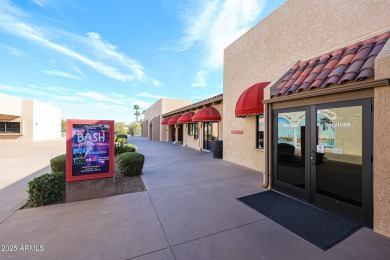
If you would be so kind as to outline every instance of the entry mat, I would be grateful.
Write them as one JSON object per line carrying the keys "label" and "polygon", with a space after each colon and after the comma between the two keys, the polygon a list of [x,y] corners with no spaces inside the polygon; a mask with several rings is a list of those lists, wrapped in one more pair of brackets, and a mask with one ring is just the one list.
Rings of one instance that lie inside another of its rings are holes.
{"label": "entry mat", "polygon": [[315,207],[311,205],[286,196],[271,190],[239,198],[238,200],[294,233],[309,242],[325,251],[343,240],[362,227],[360,224],[351,220],[342,217]]}

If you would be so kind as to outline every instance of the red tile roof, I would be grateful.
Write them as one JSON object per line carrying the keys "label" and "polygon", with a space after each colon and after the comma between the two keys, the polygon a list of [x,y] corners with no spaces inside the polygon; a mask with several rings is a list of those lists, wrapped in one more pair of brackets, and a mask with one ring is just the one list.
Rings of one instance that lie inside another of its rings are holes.
{"label": "red tile roof", "polygon": [[390,31],[380,35],[321,56],[307,61],[301,62],[293,66],[285,75],[275,89],[272,90],[271,97],[292,94],[290,93],[310,90],[316,88],[325,88],[332,84],[342,84],[349,81],[358,81],[374,77],[374,60],[390,37]]}

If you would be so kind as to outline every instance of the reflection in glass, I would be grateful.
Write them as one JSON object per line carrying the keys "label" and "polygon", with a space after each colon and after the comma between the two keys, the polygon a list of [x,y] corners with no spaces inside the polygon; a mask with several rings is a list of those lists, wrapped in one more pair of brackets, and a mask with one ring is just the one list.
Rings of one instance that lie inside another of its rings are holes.
{"label": "reflection in glass", "polygon": [[203,149],[209,150],[213,150],[212,149],[211,145],[213,140],[218,140],[219,136],[218,135],[219,131],[218,127],[218,122],[204,122],[203,125]]}
{"label": "reflection in glass", "polygon": [[278,133],[277,162],[278,180],[300,188],[305,188],[305,115],[305,111],[296,111],[298,112],[278,113]]}
{"label": "reflection in glass", "polygon": [[21,133],[20,128],[20,122],[0,122],[0,133]]}
{"label": "reflection in glass", "polygon": [[351,107],[346,107],[318,110],[317,113],[317,145],[324,146],[324,153],[316,156],[321,158],[317,162],[317,193],[341,201],[360,207],[362,206],[362,106],[353,106]]}

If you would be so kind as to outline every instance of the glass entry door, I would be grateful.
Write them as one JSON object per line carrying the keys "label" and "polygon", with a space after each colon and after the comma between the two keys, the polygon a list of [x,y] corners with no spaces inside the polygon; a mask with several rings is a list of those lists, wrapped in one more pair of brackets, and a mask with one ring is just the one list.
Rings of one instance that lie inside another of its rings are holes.
{"label": "glass entry door", "polygon": [[274,188],[333,212],[352,218],[368,226],[372,226],[372,164],[371,160],[372,152],[372,124],[371,99],[364,99],[355,101],[341,102],[274,111],[274,128],[273,179]]}
{"label": "glass entry door", "polygon": [[310,164],[308,158],[310,149],[308,145],[311,143],[306,138],[310,136],[307,127],[309,120],[309,113],[308,108],[301,107],[297,108],[284,110],[279,110],[274,116],[274,142],[273,146],[274,150],[274,187],[280,190],[291,194],[296,197],[306,200],[310,199],[310,195],[308,187],[310,186],[309,172],[306,166]]}
{"label": "glass entry door", "polygon": [[212,149],[211,145],[213,140],[218,140],[218,122],[203,122],[203,149],[212,151]]}

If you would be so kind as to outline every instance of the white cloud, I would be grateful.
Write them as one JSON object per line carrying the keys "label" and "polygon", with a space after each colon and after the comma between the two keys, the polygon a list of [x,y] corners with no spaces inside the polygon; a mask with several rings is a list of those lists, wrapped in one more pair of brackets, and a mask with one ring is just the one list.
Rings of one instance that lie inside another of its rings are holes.
{"label": "white cloud", "polygon": [[[98,72],[112,79],[118,80],[123,82],[127,81],[148,79],[141,64],[135,60],[128,57],[123,53],[117,51],[117,47],[101,39],[101,36],[97,33],[88,33],[86,37],[79,36],[71,33],[34,26],[29,24],[25,21],[26,13],[16,7],[6,0],[0,1],[0,30],[15,36],[37,44],[45,48],[53,50],[72,59],[82,63],[88,66]],[[59,41],[69,41],[69,39],[77,39],[83,42],[95,55],[96,59],[91,58],[69,47],[69,44],[60,43]],[[108,61],[113,65],[108,65],[102,61]],[[52,40],[53,37],[57,40]]]}
{"label": "white cloud", "polygon": [[140,97],[144,97],[153,99],[157,100],[164,97],[164,96],[155,95],[148,93],[142,92],[140,93],[139,93],[135,96]]}
{"label": "white cloud", "polygon": [[10,53],[11,54],[18,57],[26,55],[23,51],[17,48],[4,44],[1,44],[0,42],[0,48],[4,49]]}
{"label": "white cloud", "polygon": [[154,86],[158,87],[162,85],[161,84],[158,80],[153,80],[153,82],[152,82]]}
{"label": "white cloud", "polygon": [[204,49],[206,54],[205,61],[205,65],[213,69],[222,67],[223,61],[223,50],[230,44],[251,28],[257,22],[260,15],[266,4],[266,0],[202,0],[195,3],[191,0],[187,6],[187,10],[184,11],[183,15],[186,25],[184,32],[184,36],[179,45],[178,50],[184,51],[190,48],[197,43],[200,43]]}
{"label": "white cloud", "polygon": [[76,95],[90,99],[97,101],[101,101],[106,102],[119,104],[123,105],[126,103],[120,99],[123,98],[123,95],[114,93],[109,94],[105,94],[99,93],[95,91],[86,91],[84,92],[76,92]]}
{"label": "white cloud", "polygon": [[45,7],[47,5],[47,1],[45,0],[31,0],[32,2],[40,6],[41,7]]}
{"label": "white cloud", "polygon": [[191,83],[192,87],[203,87],[207,86],[206,82],[206,78],[207,74],[206,71],[202,70],[201,70],[199,71],[198,71],[196,75],[195,82]]}
{"label": "white cloud", "polygon": [[78,80],[82,80],[81,78],[75,75],[65,72],[57,70],[43,70],[42,72],[49,75],[52,75],[66,78]]}
{"label": "white cloud", "polygon": [[117,62],[123,66],[128,68],[135,73],[138,79],[142,80],[145,76],[144,69],[141,64],[137,61],[128,57],[124,54],[117,51],[117,47],[107,42],[102,40],[100,35],[95,32],[87,32],[88,39],[97,56],[98,56],[104,59],[113,60]]}

